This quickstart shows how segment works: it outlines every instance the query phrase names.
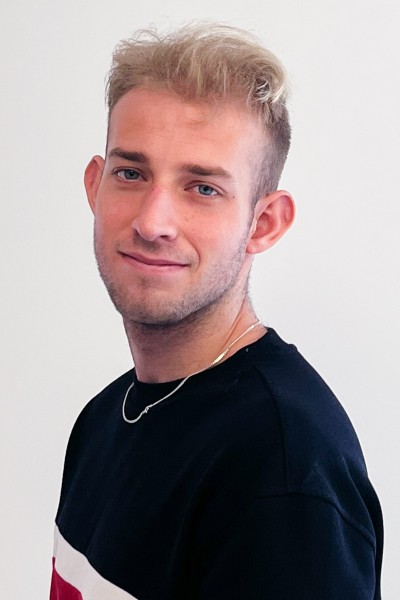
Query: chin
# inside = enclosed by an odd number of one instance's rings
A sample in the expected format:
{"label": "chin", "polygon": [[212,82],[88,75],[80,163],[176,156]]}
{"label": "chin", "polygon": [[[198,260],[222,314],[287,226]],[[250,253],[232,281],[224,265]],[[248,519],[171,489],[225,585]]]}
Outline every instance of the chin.
{"label": "chin", "polygon": [[[123,318],[124,322],[141,327],[151,329],[165,329],[180,326],[190,325],[202,319],[215,310],[216,306],[220,304],[221,298],[216,299],[199,304],[198,302],[186,303],[182,302],[174,306],[171,302],[164,301],[161,305],[151,307],[147,302],[145,306],[133,306],[127,303],[121,303],[119,299],[112,298],[114,305]],[[165,309],[168,305],[168,310]]]}
{"label": "chin", "polygon": [[143,306],[134,305],[130,302],[122,302],[120,298],[111,298],[116,309],[121,315],[125,321],[142,326],[146,326],[150,328],[169,327],[177,325],[184,320],[190,315],[180,307],[174,307],[166,301],[162,303],[162,306],[150,306],[148,302]]}

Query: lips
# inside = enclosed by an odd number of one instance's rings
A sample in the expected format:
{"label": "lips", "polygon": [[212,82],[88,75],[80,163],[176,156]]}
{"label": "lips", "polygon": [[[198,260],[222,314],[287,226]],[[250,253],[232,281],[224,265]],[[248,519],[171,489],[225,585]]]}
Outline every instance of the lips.
{"label": "lips", "polygon": [[180,268],[188,266],[188,264],[183,262],[167,258],[161,257],[153,257],[147,256],[137,253],[120,251],[120,254],[127,260],[134,263],[139,263],[137,264],[149,267],[162,268]]}

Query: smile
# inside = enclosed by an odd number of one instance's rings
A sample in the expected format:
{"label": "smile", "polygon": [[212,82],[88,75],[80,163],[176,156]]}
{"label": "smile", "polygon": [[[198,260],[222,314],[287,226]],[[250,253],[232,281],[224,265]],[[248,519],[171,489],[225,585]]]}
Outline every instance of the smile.
{"label": "smile", "polygon": [[120,254],[127,263],[138,270],[150,273],[159,273],[178,272],[189,265],[188,264],[161,257],[158,258],[150,257],[135,253],[130,253],[120,252]]}

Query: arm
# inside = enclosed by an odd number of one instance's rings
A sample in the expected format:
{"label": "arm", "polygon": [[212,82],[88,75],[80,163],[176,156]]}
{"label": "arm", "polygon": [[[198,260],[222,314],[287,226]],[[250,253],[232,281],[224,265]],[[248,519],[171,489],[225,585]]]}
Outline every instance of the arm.
{"label": "arm", "polygon": [[202,600],[380,600],[380,592],[376,585],[374,541],[369,534],[346,519],[333,504],[319,497],[296,494],[259,498],[248,506],[226,527],[216,535],[213,547],[208,549],[205,557],[201,589],[198,597]]}

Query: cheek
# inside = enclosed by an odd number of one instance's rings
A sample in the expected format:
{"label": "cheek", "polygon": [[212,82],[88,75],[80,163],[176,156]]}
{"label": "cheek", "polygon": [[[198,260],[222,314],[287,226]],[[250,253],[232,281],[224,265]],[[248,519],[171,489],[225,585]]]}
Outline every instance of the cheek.
{"label": "cheek", "polygon": [[114,204],[110,206],[100,203],[99,207],[95,214],[95,230],[97,235],[103,238],[112,238],[120,235],[122,231],[126,231],[130,232],[132,227],[132,215],[122,204]]}
{"label": "cheek", "polygon": [[209,227],[206,233],[205,231],[200,239],[197,240],[196,246],[199,250],[201,257],[205,258],[211,263],[215,264],[224,262],[228,262],[237,258],[239,254],[243,253],[247,242],[247,231],[227,225],[228,226],[221,225],[217,227]]}

